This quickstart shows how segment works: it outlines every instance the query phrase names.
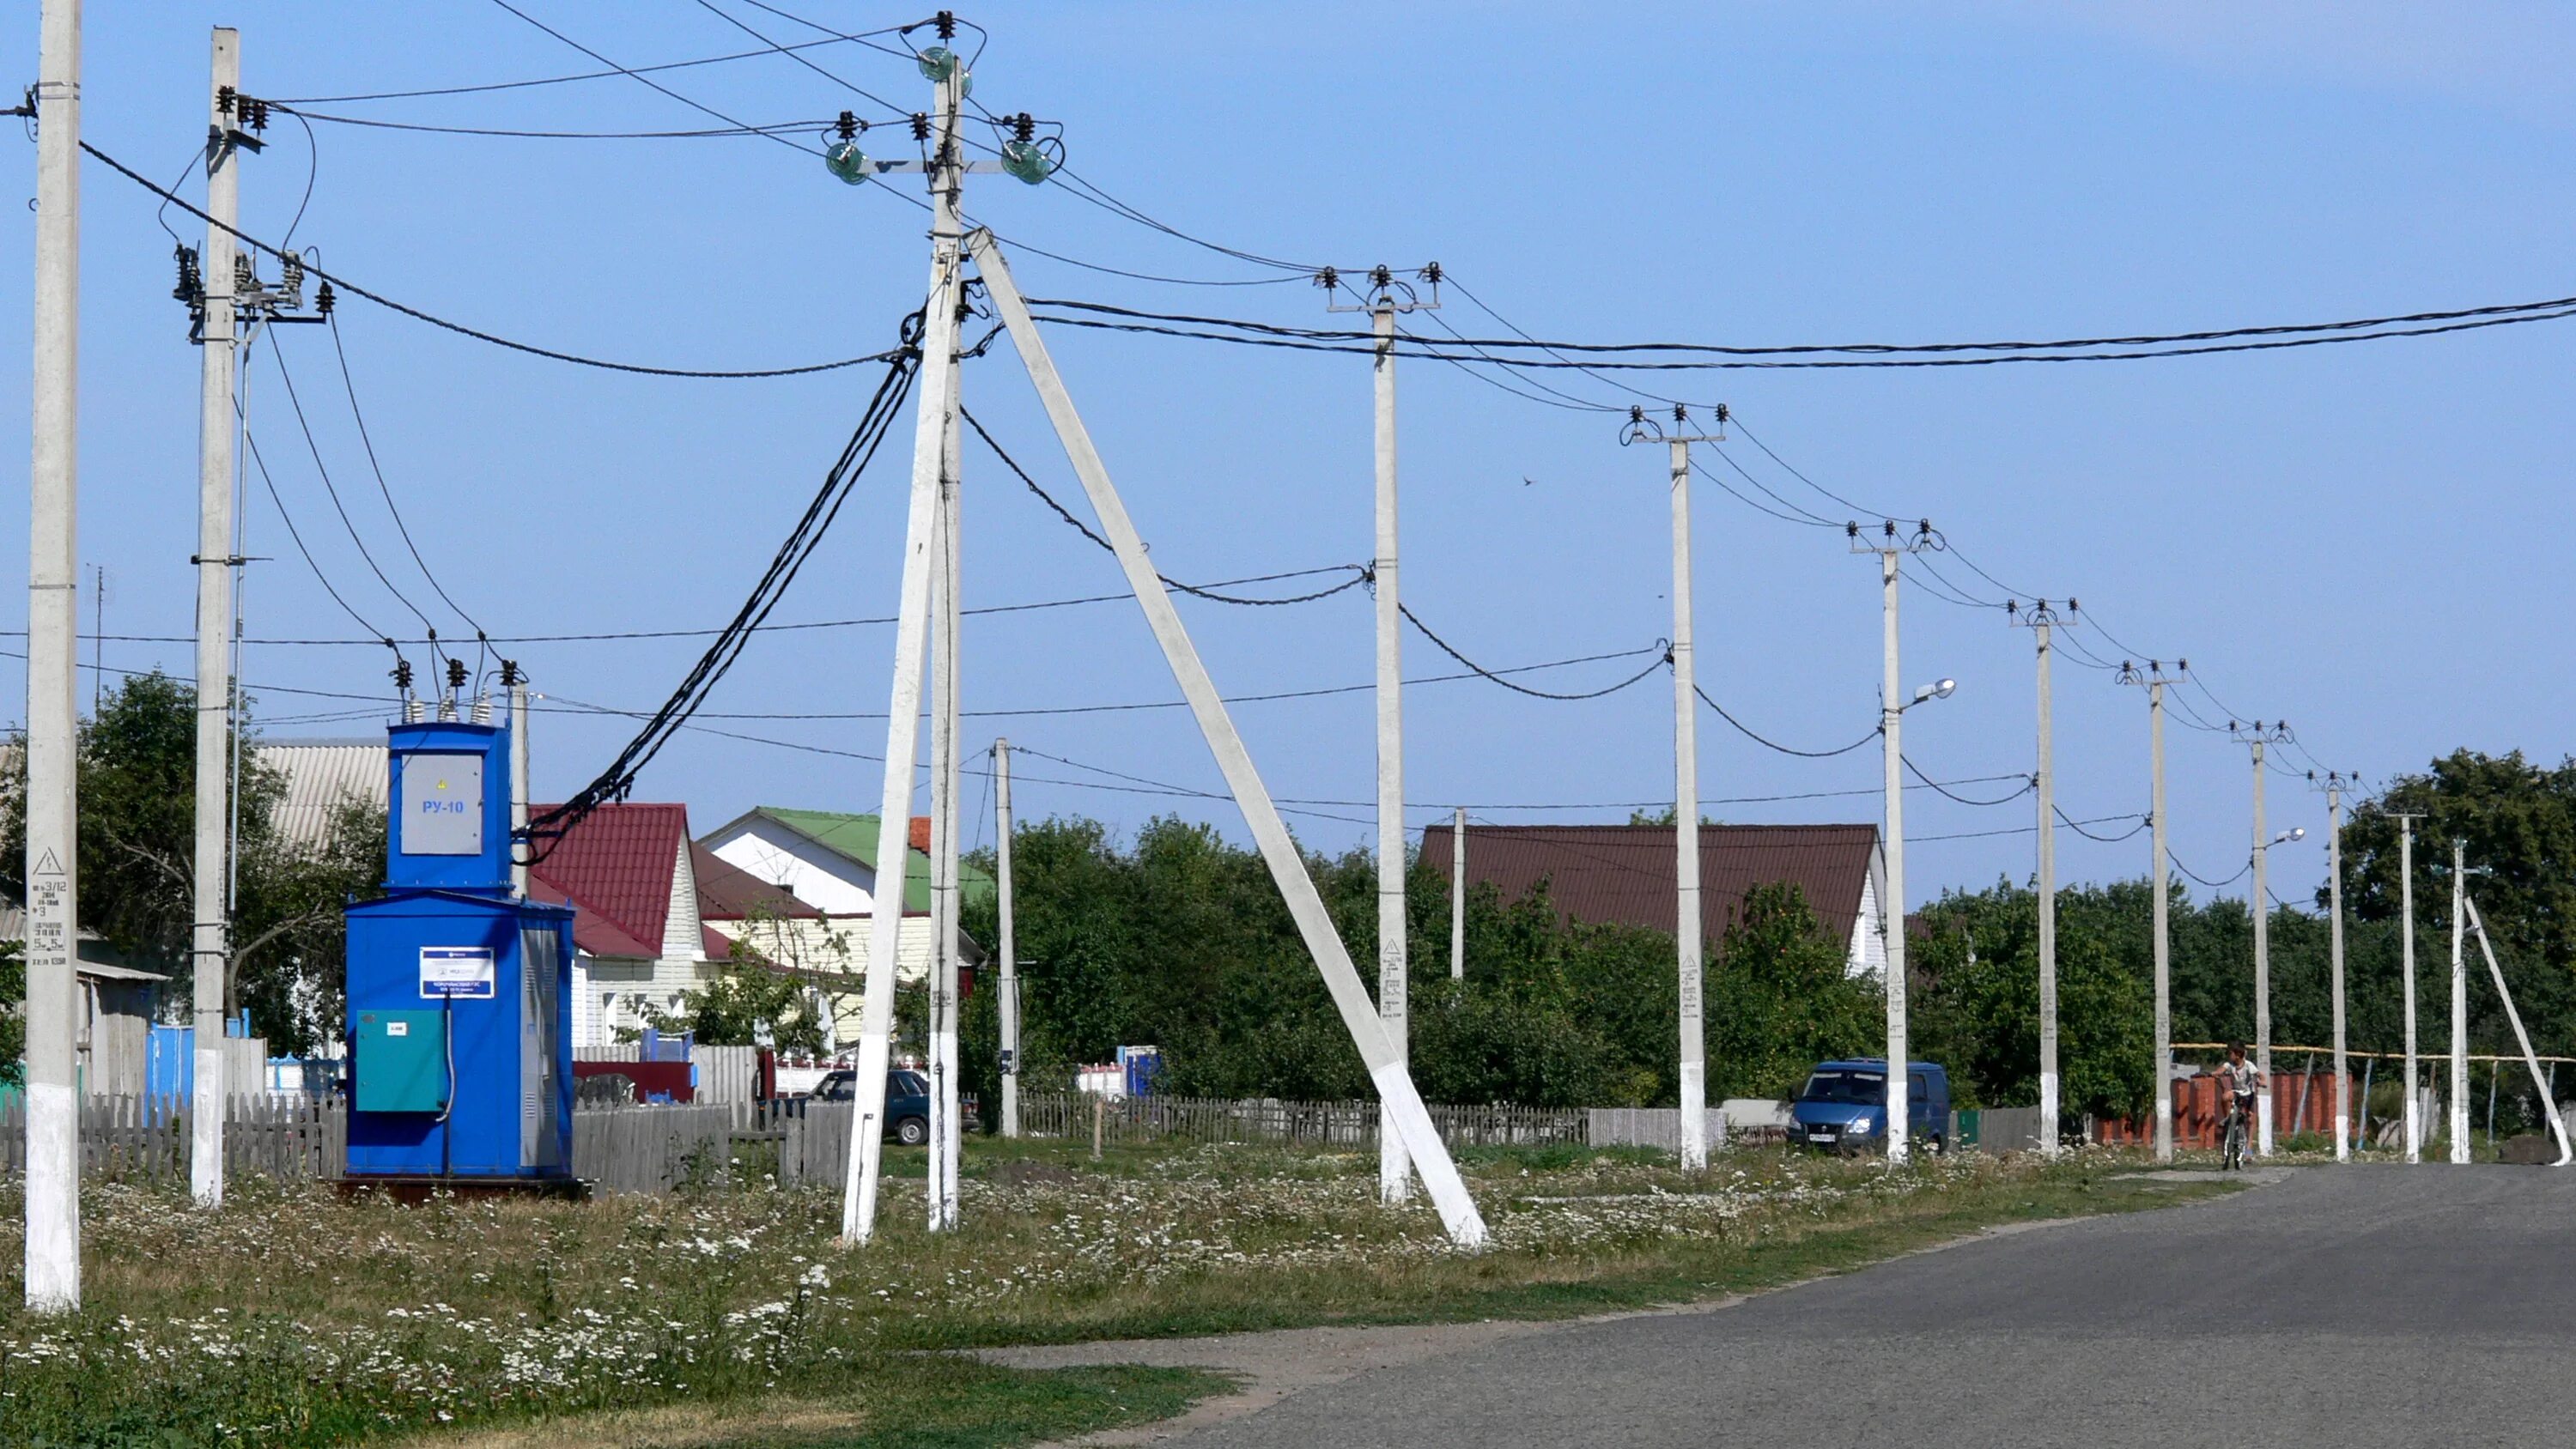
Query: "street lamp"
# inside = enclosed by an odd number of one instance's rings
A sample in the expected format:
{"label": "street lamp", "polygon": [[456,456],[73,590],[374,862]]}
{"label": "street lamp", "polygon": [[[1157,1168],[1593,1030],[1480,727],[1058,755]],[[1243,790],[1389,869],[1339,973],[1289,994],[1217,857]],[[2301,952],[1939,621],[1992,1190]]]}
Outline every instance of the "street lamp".
{"label": "street lamp", "polygon": [[1957,681],[1951,678],[1943,678],[1936,682],[1920,686],[1909,703],[1898,708],[1900,712],[1931,700],[1948,698],[1955,692]]}

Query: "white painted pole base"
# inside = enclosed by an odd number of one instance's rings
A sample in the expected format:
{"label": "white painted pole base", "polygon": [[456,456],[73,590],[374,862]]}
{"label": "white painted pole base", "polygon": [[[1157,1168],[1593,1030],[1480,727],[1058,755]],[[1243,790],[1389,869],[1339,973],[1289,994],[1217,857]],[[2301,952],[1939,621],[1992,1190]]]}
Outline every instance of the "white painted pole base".
{"label": "white painted pole base", "polygon": [[31,1311],[42,1314],[75,1311],[80,1305],[80,1251],[81,1225],[78,1212],[78,1097],[73,1089],[59,1084],[30,1082],[26,1086],[27,1168],[26,1172],[27,1234],[25,1245],[25,1303]]}
{"label": "white painted pole base", "polygon": [[2267,1080],[2263,1093],[2257,1100],[2258,1136],[2257,1156],[2268,1157],[2274,1154],[2274,1136],[2273,1105],[2270,1086]]}
{"label": "white painted pole base", "polygon": [[2040,1115],[2041,1149],[2044,1156],[2053,1157],[2060,1155],[2060,1085],[2058,1077],[2054,1072],[2045,1072],[2041,1075],[2039,1109]]}

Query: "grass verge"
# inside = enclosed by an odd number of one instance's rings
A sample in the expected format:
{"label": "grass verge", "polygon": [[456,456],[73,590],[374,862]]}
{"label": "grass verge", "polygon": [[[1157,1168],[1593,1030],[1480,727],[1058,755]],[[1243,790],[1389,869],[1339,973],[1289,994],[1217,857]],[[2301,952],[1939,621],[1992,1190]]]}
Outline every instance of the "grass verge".
{"label": "grass verge", "polygon": [[[1904,1169],[1763,1151],[1728,1153],[1697,1175],[1656,1154],[1575,1149],[1464,1152],[1460,1165],[1488,1220],[1492,1246],[1473,1256],[1451,1251],[1428,1205],[1380,1206],[1374,1155],[1234,1147],[1119,1150],[1094,1163],[1078,1143],[974,1143],[961,1232],[927,1233],[912,1189],[890,1180],[878,1241],[855,1252],[837,1245],[838,1195],[757,1185],[587,1203],[445,1201],[414,1209],[255,1181],[238,1183],[219,1212],[194,1210],[181,1186],[101,1182],[84,1189],[86,1308],[71,1317],[34,1319],[18,1309],[15,1188],[0,1196],[0,1441],[13,1443],[326,1445],[534,1425],[572,1432],[596,1415],[662,1415],[603,1442],[725,1442],[729,1422],[760,1423],[759,1442],[996,1444],[1079,1431],[1045,1419],[1178,1406],[1210,1385],[1182,1379],[1052,1378],[925,1364],[910,1351],[1349,1323],[1562,1316],[1703,1299],[1837,1271],[2000,1224],[2129,1210],[2229,1190],[2121,1180],[2137,1158],[2091,1152],[2059,1165],[1962,1155]],[[777,1438],[771,1422],[807,1424],[808,1441]]]}

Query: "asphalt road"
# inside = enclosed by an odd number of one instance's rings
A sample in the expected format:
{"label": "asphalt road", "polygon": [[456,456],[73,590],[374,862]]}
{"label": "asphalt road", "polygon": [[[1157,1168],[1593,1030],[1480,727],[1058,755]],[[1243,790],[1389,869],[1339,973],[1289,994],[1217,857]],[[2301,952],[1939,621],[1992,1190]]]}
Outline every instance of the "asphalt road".
{"label": "asphalt road", "polygon": [[1400,1445],[1413,1449],[1572,1449],[1576,1446],[1999,1449],[2015,1446],[2406,1446],[2564,1443],[2576,1381],[2576,1170],[2433,1166],[2318,1169],[2225,1200],[1986,1239],[1698,1313],[1597,1322],[1496,1339],[1291,1393],[1260,1411],[1162,1442],[1194,1449]]}

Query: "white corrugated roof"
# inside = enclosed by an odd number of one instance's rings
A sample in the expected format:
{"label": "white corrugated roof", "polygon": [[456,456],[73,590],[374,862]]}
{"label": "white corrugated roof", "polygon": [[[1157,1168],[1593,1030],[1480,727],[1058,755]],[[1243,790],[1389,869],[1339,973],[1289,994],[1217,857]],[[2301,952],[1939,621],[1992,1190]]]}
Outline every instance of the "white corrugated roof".
{"label": "white corrugated roof", "polygon": [[384,741],[332,739],[299,741],[261,741],[256,748],[259,760],[282,773],[287,789],[274,817],[280,839],[294,845],[319,846],[325,843],[335,816],[351,802],[383,808],[388,804],[388,749]]}

